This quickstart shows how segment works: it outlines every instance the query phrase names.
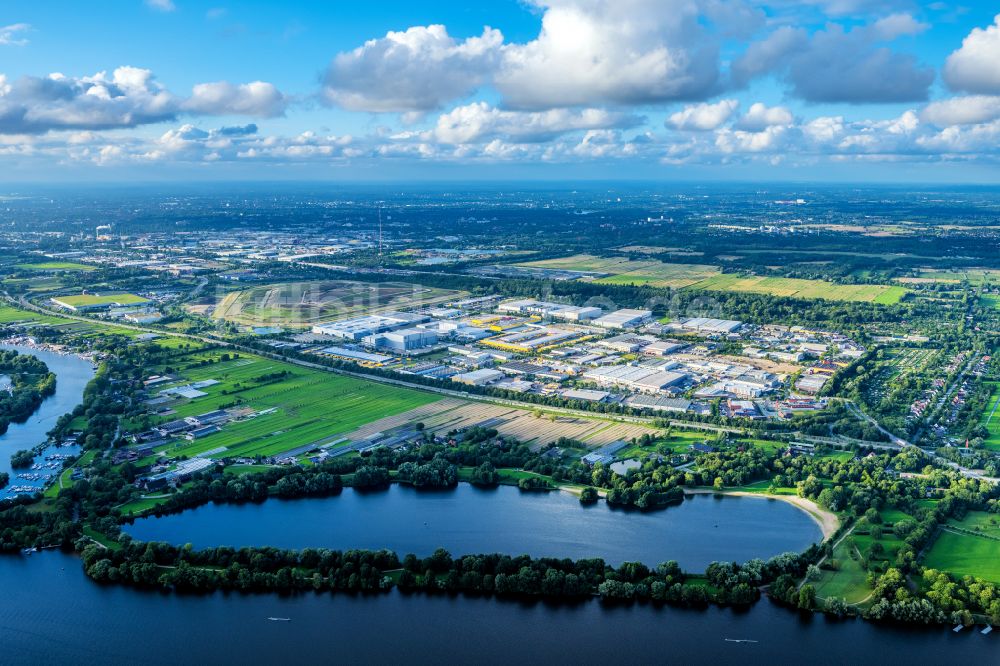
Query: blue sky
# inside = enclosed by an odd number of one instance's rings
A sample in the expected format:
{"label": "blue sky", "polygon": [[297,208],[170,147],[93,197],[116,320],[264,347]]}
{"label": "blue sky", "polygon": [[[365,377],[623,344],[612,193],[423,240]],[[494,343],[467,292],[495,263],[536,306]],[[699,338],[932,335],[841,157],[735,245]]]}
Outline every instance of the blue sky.
{"label": "blue sky", "polygon": [[8,180],[363,179],[546,178],[921,180],[947,182],[997,182],[1000,148],[1000,7],[987,2],[921,2],[902,0],[493,0],[482,2],[197,2],[193,0],[123,0],[95,3],[7,0],[0,9],[0,168]]}

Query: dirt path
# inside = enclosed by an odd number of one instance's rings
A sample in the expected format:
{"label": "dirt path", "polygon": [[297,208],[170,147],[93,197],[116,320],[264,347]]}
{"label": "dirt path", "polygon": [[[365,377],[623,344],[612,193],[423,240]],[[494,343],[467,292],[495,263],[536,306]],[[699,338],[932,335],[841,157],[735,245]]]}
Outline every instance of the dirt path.
{"label": "dirt path", "polygon": [[835,514],[824,509],[811,500],[792,495],[773,495],[761,493],[755,493],[743,491],[704,489],[685,489],[685,494],[716,494],[767,499],[774,499],[787,502],[794,505],[805,512],[819,525],[825,540],[830,538],[840,526],[840,520]]}

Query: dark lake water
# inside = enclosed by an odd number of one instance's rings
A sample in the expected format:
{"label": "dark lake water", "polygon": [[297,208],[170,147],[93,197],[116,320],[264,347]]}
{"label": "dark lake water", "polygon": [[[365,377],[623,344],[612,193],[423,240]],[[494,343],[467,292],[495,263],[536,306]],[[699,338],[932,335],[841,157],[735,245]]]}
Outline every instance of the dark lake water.
{"label": "dark lake water", "polygon": [[456,555],[495,552],[571,558],[600,557],[615,565],[633,559],[652,565],[675,558],[688,571],[702,571],[714,560],[744,561],[757,557],[766,558],[787,551],[801,551],[822,538],[820,529],[806,513],[784,502],[759,498],[694,496],[677,506],[650,512],[609,509],[604,502],[584,508],[574,496],[558,492],[524,492],[509,486],[486,490],[463,484],[450,491],[419,491],[399,484],[378,492],[360,492],[347,488],[340,496],[322,499],[270,500],[260,504],[217,504],[159,518],[140,519],[125,529],[138,540],[192,543],[195,547],[268,545],[295,549],[309,547],[391,549],[400,554],[428,555],[441,546]]}
{"label": "dark lake water", "polygon": [[[307,593],[293,596],[221,594],[199,597],[99,586],[87,579],[77,558],[52,551],[26,557],[0,556],[0,664],[159,664],[198,663],[221,664],[307,664],[330,663],[365,664],[433,663],[466,664],[655,664],[737,664],[741,666],[788,664],[989,664],[997,662],[1000,639],[967,631],[954,635],[949,628],[907,629],[805,615],[762,601],[746,611],[712,608],[702,611],[645,605],[608,607],[595,600],[573,605],[552,605],[481,598],[388,594],[372,597]],[[725,638],[753,639],[758,643],[728,643]],[[269,622],[266,617],[288,617],[291,622]]]}
{"label": "dark lake water", "polygon": [[[75,355],[67,355],[16,345],[0,345],[0,349],[14,349],[21,353],[32,355],[42,360],[57,377],[56,392],[44,400],[39,408],[26,422],[18,424],[12,423],[5,434],[0,437],[0,472],[10,472],[10,485],[0,492],[0,498],[15,494],[13,488],[18,486],[43,487],[48,479],[20,479],[17,475],[22,473],[47,475],[58,473],[62,466],[57,464],[53,469],[33,470],[11,470],[10,455],[18,450],[32,448],[48,439],[46,434],[55,425],[59,417],[73,410],[81,401],[85,387],[94,376],[94,368],[90,362]],[[78,449],[71,447],[50,448],[42,456],[35,459],[37,463],[44,464],[44,456],[55,453],[76,453]]]}

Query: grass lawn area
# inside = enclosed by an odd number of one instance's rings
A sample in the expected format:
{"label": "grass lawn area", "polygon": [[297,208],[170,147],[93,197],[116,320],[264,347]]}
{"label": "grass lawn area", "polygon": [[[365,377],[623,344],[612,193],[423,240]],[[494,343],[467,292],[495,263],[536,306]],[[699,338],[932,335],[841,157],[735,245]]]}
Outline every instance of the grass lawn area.
{"label": "grass lawn area", "polygon": [[839,568],[835,571],[823,570],[819,579],[813,583],[818,598],[825,599],[836,597],[844,599],[847,603],[856,604],[865,600],[872,592],[867,583],[867,572],[862,567],[859,560],[851,557],[852,546],[848,543],[849,537],[835,548],[833,554],[833,559],[837,561]]}
{"label": "grass lawn area", "polygon": [[53,499],[57,498],[60,491],[64,488],[70,488],[74,483],[70,478],[73,472],[73,468],[66,468],[46,489],[42,495],[46,498]]}
{"label": "grass lawn area", "polygon": [[60,296],[54,299],[60,303],[74,307],[103,305],[114,304],[129,305],[147,303],[149,299],[130,293],[117,293],[115,294],[85,294],[65,296]]}
{"label": "grass lawn area", "polygon": [[73,262],[47,261],[49,262],[29,263],[17,264],[16,268],[23,270],[27,270],[43,272],[54,271],[91,271],[96,270],[96,267],[89,265]]}
{"label": "grass lawn area", "polygon": [[961,530],[966,530],[1000,539],[1000,516],[984,512],[974,511],[969,513],[960,521],[951,520],[950,524]]}
{"label": "grass lawn area", "polygon": [[89,537],[95,541],[103,545],[110,550],[115,551],[120,550],[122,546],[118,543],[107,538],[106,536],[90,527],[83,527],[83,534]]}
{"label": "grass lawn area", "polygon": [[995,582],[1000,583],[1000,540],[983,536],[976,536],[966,533],[955,533],[945,528],[939,535],[922,563],[927,567],[951,573],[958,576],[972,575]]}
{"label": "grass lawn area", "polygon": [[130,514],[137,516],[163,503],[169,499],[169,495],[164,497],[140,498],[127,503],[120,507],[122,514],[126,516]]}

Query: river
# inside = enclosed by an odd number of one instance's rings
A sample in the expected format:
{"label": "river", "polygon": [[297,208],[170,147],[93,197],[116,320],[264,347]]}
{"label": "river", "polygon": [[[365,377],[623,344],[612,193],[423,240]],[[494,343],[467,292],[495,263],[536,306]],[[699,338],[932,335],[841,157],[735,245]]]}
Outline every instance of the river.
{"label": "river", "polygon": [[499,553],[575,558],[601,557],[615,566],[628,559],[654,565],[673,558],[687,571],[703,571],[711,561],[766,558],[788,551],[799,552],[823,538],[819,528],[808,514],[785,502],[760,498],[695,495],[676,506],[649,512],[608,508],[605,502],[583,507],[573,495],[560,492],[525,492],[508,485],[486,490],[463,483],[451,490],[420,491],[399,484],[378,492],[346,490],[339,496],[321,499],[269,500],[259,504],[210,504],[178,514],[140,519],[125,529],[138,540],[192,543],[196,547],[266,545],[297,549],[305,547],[392,549],[401,555],[411,552],[423,557],[442,546],[454,554]]}
{"label": "river", "polygon": [[[9,472],[11,484],[0,492],[0,499],[17,494],[17,488],[32,492],[45,486],[50,475],[58,474],[61,469],[61,463],[57,461],[45,461],[45,456],[56,454],[75,454],[80,450],[76,447],[50,447],[35,461],[44,467],[38,470],[27,469],[11,470],[10,455],[19,449],[30,449],[46,441],[48,431],[52,429],[60,416],[73,410],[82,400],[85,387],[96,373],[91,362],[76,355],[55,353],[51,351],[19,345],[1,344],[0,349],[13,350],[40,358],[57,377],[55,393],[44,400],[38,409],[23,423],[11,423],[6,433],[0,437],[0,472]],[[26,474],[36,478],[19,478],[18,474]]]}
{"label": "river", "polygon": [[[199,597],[97,585],[87,579],[77,557],[46,551],[29,557],[0,556],[0,589],[4,590],[0,611],[0,664],[92,663],[168,665],[189,662],[220,664],[414,663],[495,664],[624,663],[710,663],[771,666],[795,661],[817,665],[871,663],[890,664],[995,663],[999,639],[969,631],[954,635],[949,628],[903,628],[834,620],[781,608],[765,600],[744,611],[715,608],[695,610],[645,605],[608,607],[596,600],[570,605],[505,601],[490,598],[408,595],[395,591],[377,596],[315,594],[273,595],[214,594]],[[268,617],[289,617],[289,622],[271,622]],[[755,640],[751,643],[726,642],[726,638]]]}

